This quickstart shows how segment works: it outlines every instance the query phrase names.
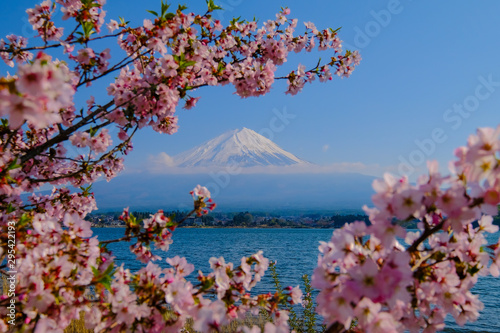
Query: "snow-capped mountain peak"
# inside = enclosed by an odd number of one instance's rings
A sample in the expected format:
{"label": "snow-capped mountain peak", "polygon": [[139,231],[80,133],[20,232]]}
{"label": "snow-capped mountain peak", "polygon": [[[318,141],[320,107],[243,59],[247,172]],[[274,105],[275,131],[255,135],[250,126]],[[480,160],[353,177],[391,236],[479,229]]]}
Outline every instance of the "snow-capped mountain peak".
{"label": "snow-capped mountain peak", "polygon": [[223,167],[229,165],[237,165],[242,167],[261,166],[280,166],[309,163],[284,150],[270,140],[252,130],[247,128],[242,129],[229,131],[201,145],[180,154],[174,157],[175,165],[182,167]]}

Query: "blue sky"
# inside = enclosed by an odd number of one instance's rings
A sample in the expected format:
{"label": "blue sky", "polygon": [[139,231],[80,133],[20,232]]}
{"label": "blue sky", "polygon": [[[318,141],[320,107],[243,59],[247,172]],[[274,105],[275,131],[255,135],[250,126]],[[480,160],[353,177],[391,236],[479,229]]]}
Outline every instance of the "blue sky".
{"label": "blue sky", "polygon": [[[178,108],[180,131],[172,136],[157,134],[150,130],[141,131],[134,143],[135,150],[125,163],[130,170],[144,169],[149,157],[163,152],[174,155],[232,129],[246,127],[259,132],[265,131],[279,114],[289,114],[282,129],[273,133],[273,140],[283,148],[302,158],[321,165],[337,165],[341,163],[358,163],[366,173],[379,174],[385,169],[396,172],[409,169],[401,166],[402,161],[418,168],[423,166],[422,159],[436,159],[445,165],[451,158],[454,148],[465,143],[468,136],[478,127],[495,126],[499,123],[500,91],[500,2],[494,0],[477,2],[431,1],[295,1],[225,0],[216,2],[227,10],[215,15],[226,24],[232,17],[272,19],[281,6],[288,6],[299,22],[312,21],[318,28],[341,27],[340,38],[352,49],[358,49],[364,59],[349,79],[335,79],[327,83],[308,84],[302,93],[296,96],[285,95],[286,82],[278,82],[269,95],[260,98],[242,99],[235,95],[232,87],[203,88],[192,95],[202,97],[196,108],[188,111]],[[24,10],[37,2],[29,0],[2,3],[0,34],[32,34]],[[159,9],[159,0],[133,1],[108,0],[106,20],[116,19],[120,16],[137,23],[150,16],[145,9]],[[315,65],[318,57],[329,58],[327,51],[319,53],[291,55],[288,62],[277,74],[283,74],[301,63],[309,67]],[[83,102],[91,93],[102,103],[107,97],[102,85],[83,93],[78,101]],[[204,13],[206,1],[185,1],[191,11]],[[9,70],[3,65],[2,74]]]}

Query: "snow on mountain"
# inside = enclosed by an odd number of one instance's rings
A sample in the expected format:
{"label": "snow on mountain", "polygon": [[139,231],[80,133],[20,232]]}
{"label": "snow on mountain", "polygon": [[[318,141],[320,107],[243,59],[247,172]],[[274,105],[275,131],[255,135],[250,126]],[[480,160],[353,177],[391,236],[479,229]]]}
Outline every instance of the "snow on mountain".
{"label": "snow on mountain", "polygon": [[284,150],[270,140],[250,129],[244,128],[240,130],[233,130],[225,133],[203,144],[185,152],[179,154],[174,157],[175,165],[182,167],[221,167],[229,165],[237,165],[242,167],[263,166],[281,166],[301,164],[309,164],[309,163]]}

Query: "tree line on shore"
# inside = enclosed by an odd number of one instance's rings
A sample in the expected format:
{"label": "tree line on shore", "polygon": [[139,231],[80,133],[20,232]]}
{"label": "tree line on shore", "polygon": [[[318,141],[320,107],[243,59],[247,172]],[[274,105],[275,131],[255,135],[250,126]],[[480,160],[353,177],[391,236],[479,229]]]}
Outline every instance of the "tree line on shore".
{"label": "tree line on shore", "polygon": [[[264,212],[251,212],[247,211],[237,212],[219,212],[213,213],[196,218],[186,218],[188,211],[173,210],[165,213],[165,215],[170,217],[173,221],[178,223],[183,221],[178,227],[259,227],[263,228],[267,227],[272,228],[340,228],[346,224],[355,221],[363,221],[369,224],[368,216],[361,214],[329,214],[317,213],[295,214],[288,215],[284,214]],[[91,214],[86,218],[92,222],[94,226],[102,227],[113,226],[119,226],[122,224],[119,218],[121,212],[107,212],[109,213]],[[154,213],[147,211],[135,211],[131,213],[139,220],[142,220],[150,217]],[[401,223],[405,228],[412,229],[416,229],[418,220]],[[494,224],[500,225],[500,216],[494,217]]]}

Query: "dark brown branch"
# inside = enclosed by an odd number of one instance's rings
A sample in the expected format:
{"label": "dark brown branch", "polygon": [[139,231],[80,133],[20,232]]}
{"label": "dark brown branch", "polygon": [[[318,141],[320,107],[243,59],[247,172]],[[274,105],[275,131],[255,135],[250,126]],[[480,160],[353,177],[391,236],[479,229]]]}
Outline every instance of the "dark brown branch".
{"label": "dark brown branch", "polygon": [[[85,84],[92,82],[110,73],[123,68],[124,67],[134,62],[137,58],[135,58],[131,59],[124,63],[123,62],[129,58],[131,56],[127,56],[118,63],[116,64],[111,68],[101,74],[88,79],[86,79],[78,83],[77,87],[79,87]],[[141,56],[146,54],[151,51],[149,50],[148,50],[141,54],[140,53]]]}
{"label": "dark brown branch", "polygon": [[78,23],[70,34],[69,33],[66,39],[65,38],[66,42],[71,42],[71,39],[73,39],[74,35],[78,29],[81,25],[81,24],[79,21]]}
{"label": "dark brown branch", "polygon": [[18,132],[18,130],[16,129],[12,130],[11,131],[11,132],[8,137],[4,145],[2,146],[5,148],[7,147],[12,139]]}
{"label": "dark brown branch", "polygon": [[338,322],[336,322],[329,326],[325,332],[326,333],[339,333],[346,332],[344,326]]}
{"label": "dark brown branch", "polygon": [[50,147],[56,144],[67,140],[72,133],[81,127],[87,125],[88,121],[92,119],[96,115],[106,110],[115,103],[111,101],[104,105],[100,107],[95,111],[90,114],[74,125],[69,127],[61,132],[56,136],[42,144],[31,149],[26,154],[21,157],[21,164],[25,164],[29,160],[33,158]]}
{"label": "dark brown branch", "polygon": [[[42,50],[50,48],[54,48],[64,46],[60,43],[56,43],[58,44],[54,44],[43,46],[35,46],[33,47],[23,48],[16,50],[21,52],[37,50]],[[91,42],[91,41],[103,39],[105,38],[116,37],[122,34],[124,32],[122,32],[110,35],[100,36],[88,39],[87,42]],[[72,45],[73,44],[80,43],[79,39],[66,43]],[[7,49],[0,49],[0,52],[4,52],[11,53],[11,50]]]}
{"label": "dark brown branch", "polygon": [[[87,162],[89,167],[90,166],[95,165],[109,157],[113,154],[120,150],[121,148],[126,146],[130,141],[134,135],[138,128],[138,126],[137,125],[133,132],[129,137],[128,139],[112,149],[112,150],[107,153],[103,155],[97,160]],[[76,176],[85,170],[81,169],[80,170],[67,174],[47,179],[30,179],[31,184],[32,183],[37,183],[50,182],[59,180],[69,178]]]}
{"label": "dark brown branch", "polygon": [[412,252],[417,250],[418,246],[423,242],[431,235],[440,230],[441,230],[446,220],[441,221],[439,224],[432,228],[426,228],[420,237],[415,241],[413,243],[410,247],[408,247],[406,251],[408,252]]}

